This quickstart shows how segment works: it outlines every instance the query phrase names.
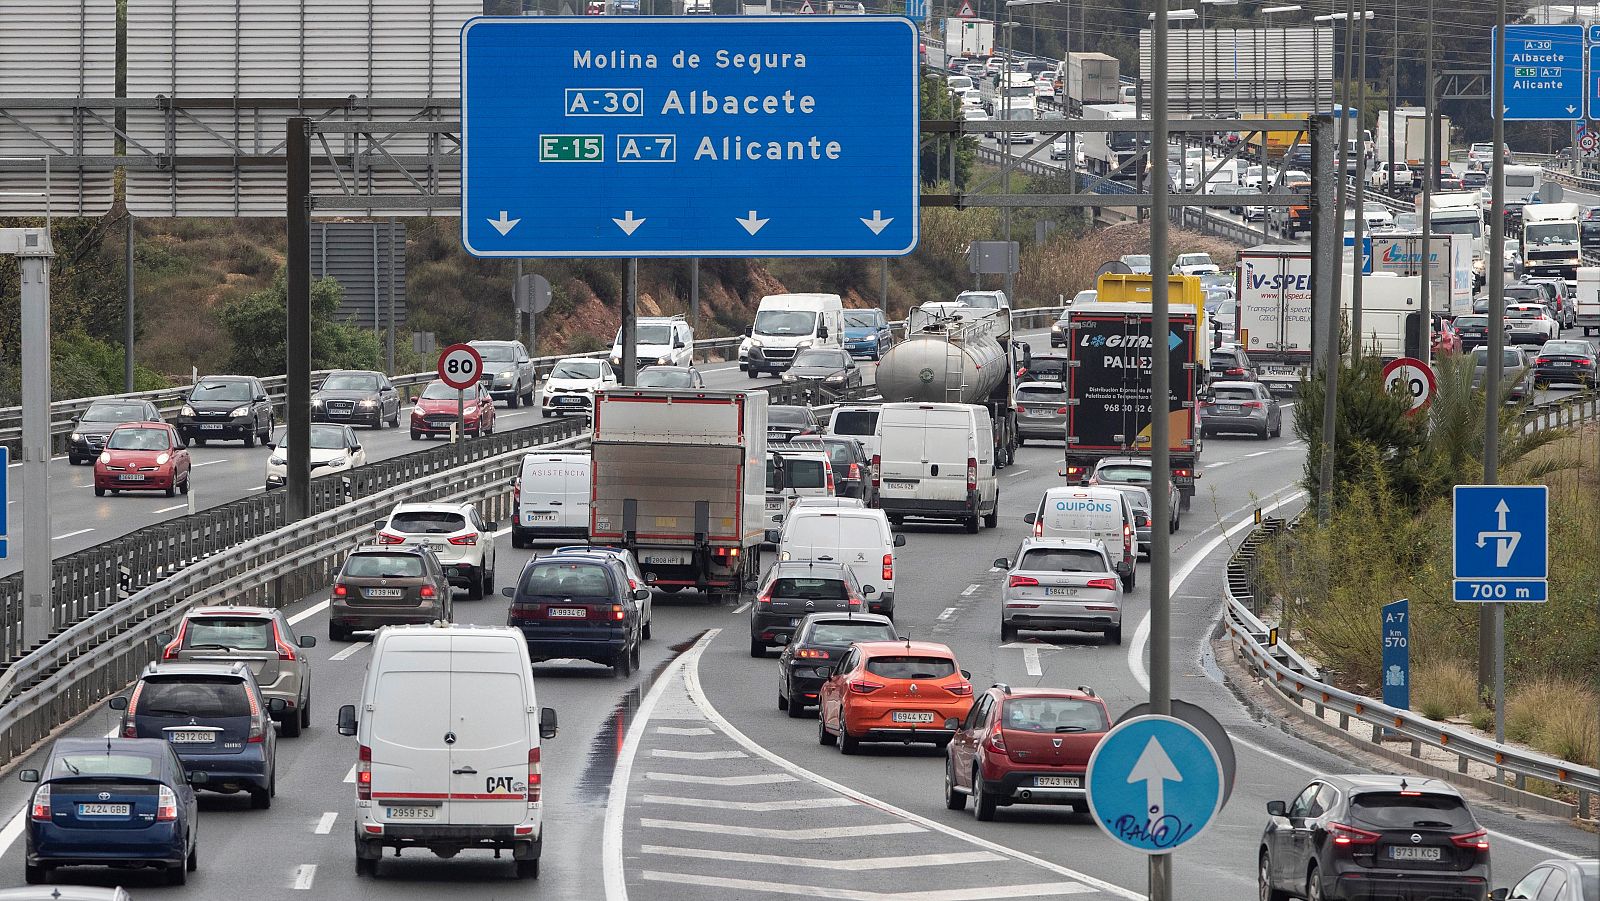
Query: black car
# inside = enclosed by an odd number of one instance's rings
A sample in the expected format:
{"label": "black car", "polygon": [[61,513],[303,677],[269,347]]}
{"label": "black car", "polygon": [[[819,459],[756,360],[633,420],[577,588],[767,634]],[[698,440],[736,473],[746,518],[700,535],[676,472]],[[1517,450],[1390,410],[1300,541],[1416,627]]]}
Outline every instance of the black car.
{"label": "black car", "polygon": [[792,439],[785,450],[827,452],[835,478],[836,496],[859,499],[868,504],[874,499],[871,490],[870,460],[862,444],[854,438],[843,436],[817,436]]}
{"label": "black car", "polygon": [[837,392],[849,391],[861,387],[863,380],[861,371],[850,353],[841,349],[824,348],[801,351],[781,377],[786,383],[815,383]]}
{"label": "black car", "polygon": [[1585,210],[1584,216],[1580,221],[1580,244],[1585,249],[1591,249],[1600,248],[1600,207],[1590,207]]}
{"label": "black car", "polygon": [[330,374],[311,398],[311,418],[313,422],[333,422],[365,425],[380,429],[387,423],[391,427],[398,427],[401,403],[398,393],[385,375],[377,371],[341,370]]}
{"label": "black car", "polygon": [[532,663],[565,658],[585,660],[612,667],[615,674],[628,677],[638,667],[643,624],[639,603],[651,597],[648,588],[630,589],[628,571],[619,560],[600,556],[555,554],[530,560],[523,568],[516,586],[502,588],[502,594],[511,599],[506,624],[522,631]]}
{"label": "black car", "polygon": [[1236,345],[1223,345],[1212,350],[1210,356],[1210,378],[1216,379],[1259,381],[1259,373],[1243,348]]}
{"label": "black car", "polygon": [[697,369],[690,367],[662,366],[657,365],[640,370],[636,376],[635,387],[686,389],[705,388],[704,378]]}
{"label": "black car", "polygon": [[862,588],[849,568],[842,564],[811,561],[777,563],[770,568],[763,578],[750,614],[750,657],[764,657],[770,645],[787,643],[806,615],[818,612],[859,613],[868,610]]}
{"label": "black car", "polygon": [[70,434],[67,450],[69,465],[79,465],[91,462],[102,452],[109,433],[118,425],[127,422],[160,422],[164,421],[158,409],[150,401],[134,400],[115,400],[107,399],[94,401],[83,413]]}
{"label": "black car", "polygon": [[480,340],[468,342],[479,354],[483,362],[483,381],[495,401],[504,401],[513,408],[524,402],[531,407],[534,403],[537,381],[536,366],[521,341],[492,341]]}
{"label": "black car", "polygon": [[1047,355],[1034,355],[1024,370],[1017,377],[1017,382],[1030,381],[1043,381],[1066,383],[1067,358],[1063,356]]}
{"label": "black car", "polygon": [[1553,340],[1542,346],[1534,362],[1534,384],[1536,388],[1559,383],[1573,383],[1590,389],[1596,385],[1597,373],[1596,356],[1592,347],[1587,341],[1575,340]]}
{"label": "black car", "polygon": [[811,409],[804,406],[775,405],[768,407],[768,418],[767,435],[769,443],[787,441],[797,437],[811,436],[818,434],[818,423]]}
{"label": "black car", "polygon": [[1454,321],[1454,327],[1462,343],[1463,352],[1469,351],[1477,347],[1487,345],[1489,338],[1489,317],[1485,314],[1476,314],[1460,315]]}
{"label": "black car", "polygon": [[275,758],[277,735],[272,719],[288,710],[283,698],[264,699],[248,663],[221,664],[178,662],[156,662],[149,664],[129,695],[111,698],[110,708],[123,711],[120,735],[125,738],[161,738],[172,744],[192,782],[194,775],[202,772],[205,789],[226,793],[248,792],[252,808],[269,809],[275,794]]}
{"label": "black car", "polygon": [[888,617],[879,614],[861,613],[841,615],[829,613],[808,615],[779,655],[779,682],[777,707],[793,718],[802,718],[807,707],[815,707],[820,687],[826,679],[830,668],[853,643],[867,641],[891,641],[897,638],[894,625]]}
{"label": "black car", "polygon": [[1490,869],[1487,831],[1479,825],[1458,790],[1439,780],[1393,775],[1346,775],[1325,777],[1312,782],[1290,802],[1274,801],[1267,803],[1268,818],[1258,856],[1259,897],[1264,901],[1285,901],[1292,896],[1321,901],[1379,898],[1413,901],[1486,901]]}
{"label": "black car", "polygon": [[242,440],[247,448],[253,446],[257,440],[268,444],[275,425],[274,407],[259,379],[253,377],[224,375],[203,378],[191,390],[179,414],[176,425],[186,442],[204,446],[208,440]]}

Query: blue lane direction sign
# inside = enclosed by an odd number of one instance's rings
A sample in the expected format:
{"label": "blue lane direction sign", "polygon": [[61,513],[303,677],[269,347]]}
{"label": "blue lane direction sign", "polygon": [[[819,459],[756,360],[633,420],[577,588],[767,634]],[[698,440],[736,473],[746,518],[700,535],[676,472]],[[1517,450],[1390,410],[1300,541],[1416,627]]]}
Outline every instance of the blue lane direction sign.
{"label": "blue lane direction sign", "polygon": [[1107,733],[1091,756],[1086,775],[1088,800],[1093,817],[1100,828],[1121,845],[1146,854],[1167,854],[1194,840],[1216,819],[1224,800],[1224,773],[1216,751],[1196,728],[1174,717],[1151,715],[1123,720]]}
{"label": "blue lane direction sign", "polygon": [[921,23],[926,21],[928,14],[928,7],[930,0],[906,0],[906,8],[905,15],[914,22]]}
{"label": "blue lane direction sign", "polygon": [[1585,96],[1583,62],[1584,27],[1580,25],[1512,25],[1495,29],[1496,57],[1499,61],[1506,120],[1576,121],[1583,117]]}
{"label": "blue lane direction sign", "polygon": [[1399,709],[1410,709],[1409,621],[1409,603],[1406,598],[1382,606],[1382,699],[1385,705]]}
{"label": "blue lane direction sign", "polygon": [[912,252],[918,241],[919,35],[913,22],[901,17],[602,17],[476,18],[462,31],[462,241],[467,251],[479,257],[718,256],[897,256]]}
{"label": "blue lane direction sign", "polygon": [[1473,602],[1544,602],[1547,598],[1548,560],[1548,489],[1544,486],[1457,485],[1454,489],[1454,600]]}
{"label": "blue lane direction sign", "polygon": [[[1365,275],[1373,274],[1373,260],[1372,237],[1363,235],[1362,242],[1362,258],[1361,273]],[[1355,239],[1353,235],[1345,235],[1344,240],[1344,247],[1348,250],[1353,249]]]}

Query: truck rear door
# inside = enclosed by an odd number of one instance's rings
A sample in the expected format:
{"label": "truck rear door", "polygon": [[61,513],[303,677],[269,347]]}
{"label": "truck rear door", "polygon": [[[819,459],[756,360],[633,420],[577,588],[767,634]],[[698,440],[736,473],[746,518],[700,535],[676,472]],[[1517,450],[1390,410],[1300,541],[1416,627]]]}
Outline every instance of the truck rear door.
{"label": "truck rear door", "polygon": [[449,825],[451,780],[450,751],[445,739],[452,726],[450,703],[452,674],[448,641],[442,639],[420,646],[401,648],[392,645],[382,648],[381,666],[370,707],[360,715],[370,719],[369,744],[374,819],[382,823]]}
{"label": "truck rear door", "polygon": [[451,636],[451,664],[449,706],[449,731],[454,741],[447,740],[450,785],[449,824],[503,826],[523,823],[528,818],[527,781],[531,739],[529,711],[534,703],[525,692],[523,649],[508,635],[455,635]]}

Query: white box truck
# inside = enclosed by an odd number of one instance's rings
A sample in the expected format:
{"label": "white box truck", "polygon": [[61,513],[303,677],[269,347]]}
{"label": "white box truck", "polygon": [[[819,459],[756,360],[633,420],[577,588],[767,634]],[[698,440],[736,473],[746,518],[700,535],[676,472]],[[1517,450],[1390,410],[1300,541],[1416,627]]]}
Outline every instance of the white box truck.
{"label": "white box truck", "polygon": [[[1475,286],[1484,282],[1485,250],[1485,230],[1480,191],[1463,191],[1433,194],[1430,222],[1426,224],[1432,234],[1452,234],[1467,236],[1471,242],[1473,277]],[[1416,199],[1417,212],[1422,211],[1422,199],[1420,195]]]}
{"label": "white box truck", "polygon": [[593,422],[590,541],[624,547],[633,552],[649,584],[671,591],[695,587],[717,601],[724,595],[737,595],[747,579],[755,577],[766,526],[767,395],[763,392],[620,388],[597,393]]}
{"label": "white box truck", "polygon": [[[1420,279],[1385,273],[1362,276],[1362,314],[1360,335],[1363,351],[1376,353],[1383,361],[1405,356],[1418,357],[1423,349],[1420,341],[1427,340],[1430,330],[1420,319]],[[1342,274],[1341,313],[1347,323],[1352,313],[1353,278],[1347,267]]]}
{"label": "white box truck", "polygon": [[1246,350],[1252,361],[1261,364],[1260,380],[1275,390],[1292,390],[1314,354],[1312,342],[1311,257],[1309,248],[1297,245],[1262,245],[1239,252],[1237,271],[1237,308],[1235,341]]}
{"label": "white box truck", "polygon": [[1583,330],[1583,335],[1588,336],[1600,328],[1600,267],[1580,267],[1577,271],[1576,325]]}
{"label": "white box truck", "polygon": [[946,18],[944,23],[945,53],[947,59],[958,56],[979,57],[987,57],[993,54],[995,25],[993,21],[971,18]]}
{"label": "white box truck", "polygon": [[[1108,132],[1087,132],[1083,134],[1085,163],[1091,174],[1132,181],[1137,175],[1136,166],[1126,166],[1139,151],[1141,144],[1140,133],[1132,131],[1112,131]],[[1127,103],[1084,105],[1082,117],[1086,120],[1115,121],[1130,121],[1136,118],[1135,105]]]}

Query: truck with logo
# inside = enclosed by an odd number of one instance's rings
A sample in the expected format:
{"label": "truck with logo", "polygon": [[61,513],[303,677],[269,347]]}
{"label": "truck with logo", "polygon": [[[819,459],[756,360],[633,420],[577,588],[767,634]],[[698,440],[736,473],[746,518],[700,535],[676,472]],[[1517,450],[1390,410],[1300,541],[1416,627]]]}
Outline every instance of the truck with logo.
{"label": "truck with logo", "polygon": [[1245,350],[1252,362],[1261,364],[1260,380],[1275,391],[1292,391],[1312,359],[1311,253],[1308,247],[1297,245],[1272,244],[1253,247],[1239,252],[1236,290],[1237,310],[1235,330],[1232,340]]}
{"label": "truck with logo", "polygon": [[[1180,508],[1188,511],[1195,489],[1202,444],[1197,425],[1197,394],[1209,375],[1205,360],[1205,313],[1203,305],[1170,303],[1170,330],[1164,335],[1152,335],[1152,308],[1149,302],[1094,302],[1073,306],[1063,327],[1068,337],[1065,474],[1070,484],[1084,480],[1100,458],[1112,455],[1146,455],[1151,451],[1153,413],[1168,416],[1170,435],[1169,447],[1173,481],[1181,495]],[[1165,351],[1170,363],[1170,393],[1164,402],[1154,402],[1151,385],[1154,354]],[[1142,278],[1148,283],[1149,276],[1121,276],[1122,280]]]}

